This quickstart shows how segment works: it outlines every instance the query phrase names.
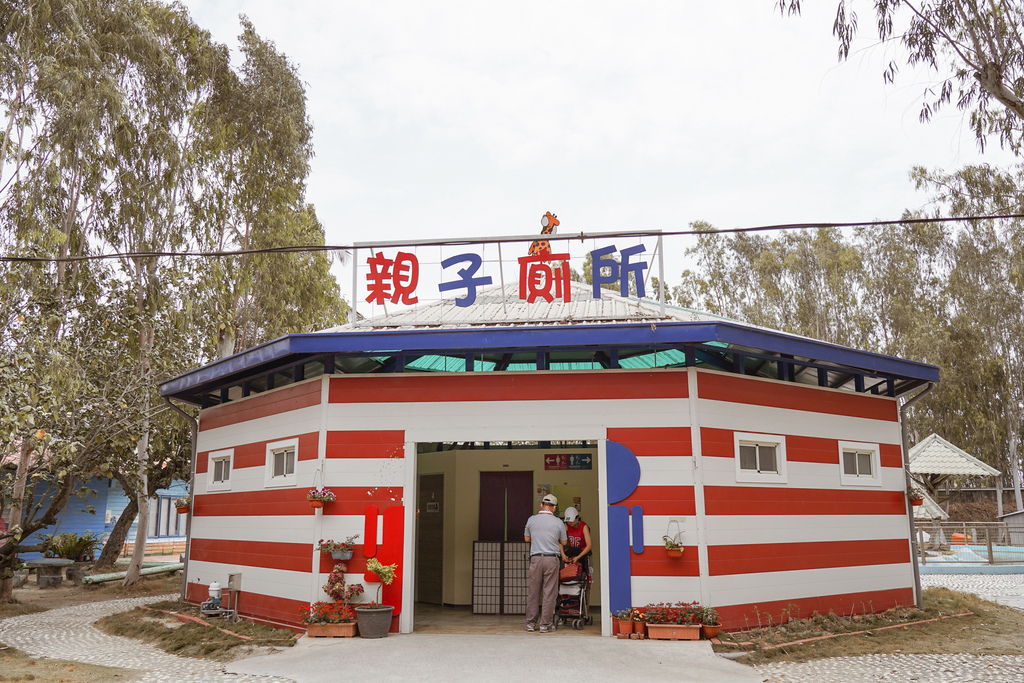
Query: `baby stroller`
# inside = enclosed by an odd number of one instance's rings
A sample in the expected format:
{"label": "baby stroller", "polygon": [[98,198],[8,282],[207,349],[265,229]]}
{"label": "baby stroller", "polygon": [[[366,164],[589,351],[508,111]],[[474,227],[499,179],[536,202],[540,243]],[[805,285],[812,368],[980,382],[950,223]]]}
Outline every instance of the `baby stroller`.
{"label": "baby stroller", "polygon": [[574,629],[580,630],[594,622],[589,614],[588,605],[588,591],[591,580],[589,557],[577,563],[564,565],[559,575],[559,598],[556,619],[556,624],[560,626],[570,621]]}

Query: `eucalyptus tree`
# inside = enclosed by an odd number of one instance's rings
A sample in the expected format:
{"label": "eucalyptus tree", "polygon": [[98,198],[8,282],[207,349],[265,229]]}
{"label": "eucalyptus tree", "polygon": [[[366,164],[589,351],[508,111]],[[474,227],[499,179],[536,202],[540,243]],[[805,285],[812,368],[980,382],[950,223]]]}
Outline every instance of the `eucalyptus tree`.
{"label": "eucalyptus tree", "polygon": [[[193,207],[195,221],[206,226],[207,245],[215,249],[266,250],[305,244],[324,245],[324,231],[313,206],[304,199],[312,155],[312,124],[307,115],[305,89],[295,66],[267,40],[259,36],[251,22],[243,15],[239,49],[246,57],[238,72],[223,71],[216,82],[217,91],[203,114],[206,131],[200,151],[208,162],[198,181],[200,189]],[[325,252],[257,253],[208,261],[205,265],[205,288],[210,292],[217,329],[209,332],[217,338],[217,356],[224,356],[291,331],[307,331],[343,322],[347,311]]]}
{"label": "eucalyptus tree", "polygon": [[863,267],[859,249],[835,230],[799,231],[772,236],[740,234],[729,236],[713,233],[707,224],[694,224],[696,228],[705,230],[687,253],[696,260],[701,270],[684,272],[674,298],[683,305],[700,308],[758,325],[787,331],[845,345],[863,346],[870,333],[870,321],[863,305]]}
{"label": "eucalyptus tree", "polygon": [[[949,312],[948,356],[945,366],[950,383],[946,400],[954,405],[961,421],[955,423],[963,442],[974,447],[981,457],[1010,475],[1018,509],[1024,509],[1021,492],[1022,458],[1021,448],[1024,437],[1024,386],[1019,379],[1024,375],[1024,307],[1024,220],[1012,219],[971,220],[948,240],[949,274],[947,288]],[[948,173],[917,168],[913,174],[919,188],[933,192],[932,200],[942,213],[953,216],[1024,214],[1024,166],[1005,171],[981,164]]]}
{"label": "eucalyptus tree", "polygon": [[[883,75],[887,82],[894,82],[902,62],[911,67],[924,66],[937,75],[939,80],[924,87],[920,117],[924,123],[953,103],[959,110],[969,112],[969,122],[981,148],[992,135],[1016,153],[1024,141],[1024,6],[1018,0],[877,0],[863,4],[871,14],[881,45],[897,41],[904,52],[886,65]],[[858,1],[839,0],[832,32],[839,41],[839,60],[848,58],[859,28]],[[783,13],[800,13],[801,0],[778,0],[776,5]]]}

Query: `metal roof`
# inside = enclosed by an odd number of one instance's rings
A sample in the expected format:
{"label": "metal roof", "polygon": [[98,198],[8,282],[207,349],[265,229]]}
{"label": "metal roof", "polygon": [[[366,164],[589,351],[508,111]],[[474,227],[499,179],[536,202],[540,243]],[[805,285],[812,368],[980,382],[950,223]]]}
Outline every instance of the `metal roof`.
{"label": "metal roof", "polygon": [[936,434],[932,434],[909,450],[910,470],[912,474],[966,476],[998,476],[999,471],[967,453]]}
{"label": "metal roof", "polygon": [[722,317],[678,307],[666,305],[663,312],[659,302],[635,297],[623,297],[610,290],[601,290],[601,298],[593,298],[593,286],[573,281],[570,285],[570,302],[555,298],[550,302],[538,297],[532,304],[520,299],[519,282],[480,289],[472,306],[460,307],[451,299],[411,307],[388,314],[324,330],[328,332],[373,329],[382,330],[438,328],[457,329],[470,327],[525,326],[614,322],[705,321],[728,320]]}
{"label": "metal roof", "polygon": [[590,286],[572,283],[572,302],[519,301],[518,283],[482,290],[473,306],[459,308],[450,300],[313,333],[288,335],[188,372],[161,384],[161,394],[201,405],[215,404],[320,373],[421,372],[479,372],[529,370],[642,368],[696,366],[805,384],[896,396],[940,377],[935,366],[822,342],[676,307],[661,307],[658,302],[625,297],[604,290],[600,299],[593,299]]}

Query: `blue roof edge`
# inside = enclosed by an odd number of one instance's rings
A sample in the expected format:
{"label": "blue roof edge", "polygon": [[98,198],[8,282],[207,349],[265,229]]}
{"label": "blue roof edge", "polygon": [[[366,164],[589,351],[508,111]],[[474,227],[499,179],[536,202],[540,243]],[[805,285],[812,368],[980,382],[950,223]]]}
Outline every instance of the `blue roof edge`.
{"label": "blue roof edge", "polygon": [[161,396],[172,396],[200,385],[293,355],[423,352],[452,350],[527,349],[539,352],[561,348],[658,346],[715,341],[837,364],[871,373],[930,382],[939,381],[939,367],[929,364],[847,347],[770,330],[724,321],[672,322],[654,323],[618,323],[587,325],[532,326],[447,329],[377,330],[290,334],[182,374],[159,384]]}

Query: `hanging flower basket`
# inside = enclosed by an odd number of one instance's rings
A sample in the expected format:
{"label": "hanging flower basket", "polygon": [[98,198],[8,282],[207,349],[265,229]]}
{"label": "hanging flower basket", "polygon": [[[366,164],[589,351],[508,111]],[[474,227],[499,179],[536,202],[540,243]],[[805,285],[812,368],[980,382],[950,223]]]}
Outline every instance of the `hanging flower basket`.
{"label": "hanging flower basket", "polygon": [[332,502],[337,498],[334,492],[325,487],[318,487],[310,490],[307,494],[307,500],[312,508],[323,508],[324,504]]}
{"label": "hanging flower basket", "polygon": [[178,514],[187,514],[190,510],[191,504],[191,500],[188,496],[183,498],[180,498],[175,501],[176,510]]}

